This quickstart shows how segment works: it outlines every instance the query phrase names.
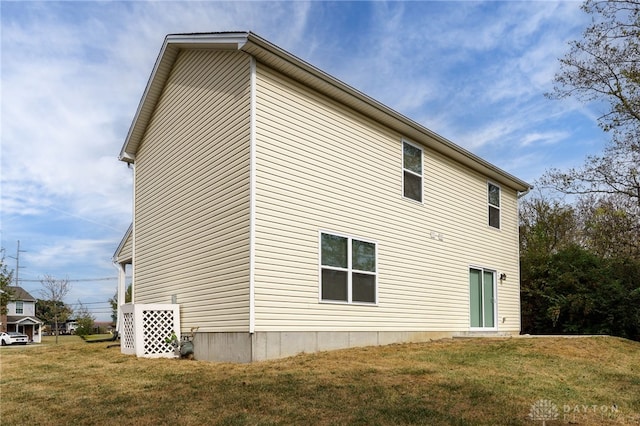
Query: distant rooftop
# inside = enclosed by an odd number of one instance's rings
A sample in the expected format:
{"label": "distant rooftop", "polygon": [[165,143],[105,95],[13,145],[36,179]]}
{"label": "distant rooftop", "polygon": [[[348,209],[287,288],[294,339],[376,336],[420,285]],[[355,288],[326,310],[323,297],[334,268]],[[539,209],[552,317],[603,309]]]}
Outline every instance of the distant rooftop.
{"label": "distant rooftop", "polygon": [[9,286],[7,289],[13,293],[13,297],[11,297],[15,300],[22,301],[36,301],[36,299],[32,295],[22,288],[18,286]]}

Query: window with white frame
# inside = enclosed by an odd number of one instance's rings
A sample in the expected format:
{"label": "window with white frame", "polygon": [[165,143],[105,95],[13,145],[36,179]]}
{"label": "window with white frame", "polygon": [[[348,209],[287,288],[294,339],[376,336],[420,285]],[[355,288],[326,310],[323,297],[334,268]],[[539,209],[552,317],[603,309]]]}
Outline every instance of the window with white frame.
{"label": "window with white frame", "polygon": [[403,141],[403,197],[411,199],[422,203],[423,183],[423,171],[422,150],[416,146],[405,141]]}
{"label": "window with white frame", "polygon": [[16,306],[15,310],[16,314],[23,314],[24,312],[23,301],[16,301]]}
{"label": "window with white frame", "polygon": [[377,243],[350,237],[321,232],[320,236],[321,254],[320,300],[325,301],[353,303],[377,303]]}
{"label": "window with white frame", "polygon": [[494,228],[500,229],[500,187],[489,182],[488,185],[488,225]]}

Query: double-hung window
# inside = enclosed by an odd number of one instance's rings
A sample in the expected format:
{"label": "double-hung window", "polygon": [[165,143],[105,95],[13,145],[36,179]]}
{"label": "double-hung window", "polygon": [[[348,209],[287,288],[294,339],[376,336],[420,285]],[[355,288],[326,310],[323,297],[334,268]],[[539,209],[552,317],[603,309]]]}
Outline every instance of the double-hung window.
{"label": "double-hung window", "polygon": [[416,146],[405,141],[403,141],[403,197],[411,199],[422,203],[423,189],[423,169],[422,150]]}
{"label": "double-hung window", "polygon": [[489,226],[495,228],[500,229],[500,187],[491,183],[488,183],[488,222]]}
{"label": "double-hung window", "polygon": [[377,243],[350,237],[321,232],[320,236],[321,254],[320,262],[321,266],[320,300],[324,301],[353,303],[377,303]]}
{"label": "double-hung window", "polygon": [[15,307],[16,314],[23,314],[24,312],[24,308],[23,301],[16,301],[16,309]]}

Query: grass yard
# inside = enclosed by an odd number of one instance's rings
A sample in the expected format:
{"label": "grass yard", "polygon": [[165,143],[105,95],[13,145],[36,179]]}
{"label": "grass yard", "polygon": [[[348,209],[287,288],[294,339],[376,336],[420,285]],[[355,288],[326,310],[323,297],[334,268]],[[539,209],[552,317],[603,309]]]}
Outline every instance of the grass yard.
{"label": "grass yard", "polygon": [[[202,425],[209,424],[232,425],[387,425],[410,424],[439,425],[541,425],[543,419],[531,420],[532,406],[543,399],[555,404],[544,415],[547,425],[564,424],[596,425],[619,424],[640,425],[640,343],[609,337],[572,338],[454,339],[426,343],[370,347],[298,356],[282,360],[240,365],[169,359],[144,359],[122,355],[119,348],[107,348],[108,343],[87,344],[75,336],[63,336],[57,346],[48,339],[43,345],[0,349],[0,425]],[[558,420],[550,419],[555,412]]]}
{"label": "grass yard", "polygon": [[112,334],[98,334],[88,335],[84,337],[84,340],[88,342],[99,341],[101,341],[111,339],[114,337]]}

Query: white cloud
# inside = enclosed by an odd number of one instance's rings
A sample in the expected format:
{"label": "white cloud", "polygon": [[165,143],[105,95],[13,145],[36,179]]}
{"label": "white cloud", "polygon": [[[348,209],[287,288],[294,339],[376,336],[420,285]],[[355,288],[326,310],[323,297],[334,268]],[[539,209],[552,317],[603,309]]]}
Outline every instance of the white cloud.
{"label": "white cloud", "polygon": [[533,145],[547,145],[556,144],[560,142],[570,136],[570,133],[566,131],[553,131],[549,132],[537,132],[529,133],[524,136],[521,141],[521,147],[527,147]]}
{"label": "white cloud", "polygon": [[[75,265],[79,263],[86,267],[94,267],[97,265],[104,265],[104,261],[95,255],[104,251],[105,246],[110,246],[113,242],[109,240],[91,239],[60,239],[53,244],[40,247],[37,251],[29,250],[23,257],[24,261],[34,265],[40,265],[55,264],[59,271],[66,267]],[[49,273],[45,270],[37,272],[44,274]]]}

